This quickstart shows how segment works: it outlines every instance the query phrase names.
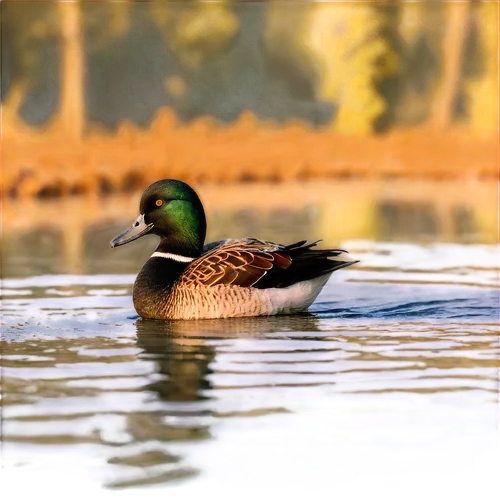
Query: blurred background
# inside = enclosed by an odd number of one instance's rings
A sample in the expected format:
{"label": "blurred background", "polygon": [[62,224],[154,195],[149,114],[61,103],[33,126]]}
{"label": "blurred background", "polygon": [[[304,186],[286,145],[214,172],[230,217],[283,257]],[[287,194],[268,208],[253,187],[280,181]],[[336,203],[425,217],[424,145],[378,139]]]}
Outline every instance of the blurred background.
{"label": "blurred background", "polygon": [[134,271],[155,242],[137,244],[110,257],[106,242],[136,216],[140,194],[148,184],[161,178],[178,178],[191,183],[200,194],[209,213],[209,238],[252,236],[288,242],[297,238],[324,238],[329,245],[352,239],[431,242],[441,241],[493,243],[497,241],[498,121],[498,2],[407,2],[393,1],[336,3],[264,1],[178,2],[156,1],[31,2],[8,0],[1,3],[2,63],[2,173],[4,273],[16,275],[37,272],[100,272],[104,266],[117,272]]}

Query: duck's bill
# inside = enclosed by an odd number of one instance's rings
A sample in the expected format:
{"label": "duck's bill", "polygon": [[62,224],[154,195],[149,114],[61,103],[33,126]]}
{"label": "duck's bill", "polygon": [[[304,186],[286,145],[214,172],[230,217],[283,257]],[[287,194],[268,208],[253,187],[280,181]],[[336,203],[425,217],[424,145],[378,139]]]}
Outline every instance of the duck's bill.
{"label": "duck's bill", "polygon": [[112,248],[123,245],[139,238],[148,233],[153,227],[153,223],[147,224],[145,223],[143,214],[141,214],[130,228],[115,238],[110,242],[110,247]]}

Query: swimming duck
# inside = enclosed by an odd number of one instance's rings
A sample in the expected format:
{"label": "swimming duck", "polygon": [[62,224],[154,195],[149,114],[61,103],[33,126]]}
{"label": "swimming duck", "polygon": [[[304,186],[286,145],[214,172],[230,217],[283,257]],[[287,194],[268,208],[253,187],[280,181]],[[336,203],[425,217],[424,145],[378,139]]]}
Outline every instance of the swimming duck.
{"label": "swimming duck", "polygon": [[283,245],[251,238],[222,240],[204,245],[206,230],[206,220],[203,206],[196,192],[186,183],[176,180],[167,179],[155,182],[146,189],[140,201],[140,215],[129,229],[112,240],[110,244],[112,248],[128,243],[148,234],[154,234],[160,237],[159,245],[138,274],[133,290],[134,307],[141,317],[152,319],[187,319],[218,318],[288,314],[304,311],[311,305],[334,271],[356,263],[346,251],[337,249],[323,250],[313,249],[318,242],[308,244],[304,241]]}

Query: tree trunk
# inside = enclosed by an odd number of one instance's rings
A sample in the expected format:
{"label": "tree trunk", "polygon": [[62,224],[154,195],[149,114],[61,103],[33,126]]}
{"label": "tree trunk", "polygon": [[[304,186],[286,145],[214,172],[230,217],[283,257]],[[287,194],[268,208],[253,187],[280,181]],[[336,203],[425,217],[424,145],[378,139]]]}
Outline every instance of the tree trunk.
{"label": "tree trunk", "polygon": [[446,6],[447,12],[444,39],[443,37],[442,69],[441,78],[432,107],[430,121],[431,125],[438,129],[445,129],[452,123],[455,104],[460,88],[462,68],[462,59],[470,12],[470,2],[449,2]]}
{"label": "tree trunk", "polygon": [[59,114],[61,123],[65,130],[73,139],[78,140],[82,138],[85,122],[84,81],[84,52],[82,39],[80,2],[60,2],[59,6],[61,15],[61,25],[63,44],[63,52],[61,70],[61,94]]}
{"label": "tree trunk", "polygon": [[9,89],[1,107],[2,113],[2,118],[0,121],[2,135],[9,135],[14,134],[24,127],[24,121],[21,116],[21,108],[28,94],[27,86],[25,81],[19,79],[14,81],[9,85]]}

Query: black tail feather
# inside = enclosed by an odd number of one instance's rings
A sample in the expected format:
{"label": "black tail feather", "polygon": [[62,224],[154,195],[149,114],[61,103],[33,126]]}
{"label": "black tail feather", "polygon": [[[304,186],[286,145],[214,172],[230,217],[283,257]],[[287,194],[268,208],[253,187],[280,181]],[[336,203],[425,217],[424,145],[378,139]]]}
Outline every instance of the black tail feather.
{"label": "black tail feather", "polygon": [[[284,247],[280,253],[286,254],[292,259],[292,263],[287,269],[273,268],[255,284],[255,288],[282,288],[287,287],[299,282],[313,279],[359,262],[350,258],[348,252],[338,249],[312,250],[321,239],[307,245],[305,241],[298,242]],[[342,259],[342,255],[346,255],[346,260]]]}
{"label": "black tail feather", "polygon": [[[286,251],[289,251],[303,246],[306,242],[307,244],[307,240],[301,240],[301,241],[285,246],[284,247]],[[311,243],[313,244],[308,245],[308,247],[315,246],[320,240],[316,240],[318,241]]]}

